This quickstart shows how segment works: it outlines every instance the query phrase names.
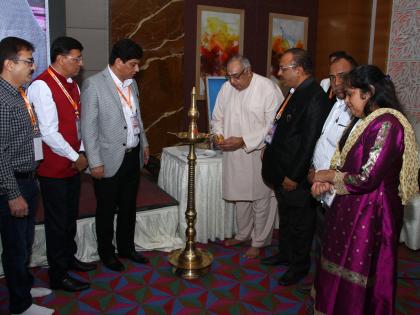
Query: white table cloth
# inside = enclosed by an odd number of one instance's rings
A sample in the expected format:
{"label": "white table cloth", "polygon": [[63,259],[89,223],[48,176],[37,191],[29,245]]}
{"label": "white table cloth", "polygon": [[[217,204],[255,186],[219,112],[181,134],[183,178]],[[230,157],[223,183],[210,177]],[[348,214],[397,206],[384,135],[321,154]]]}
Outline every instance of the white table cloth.
{"label": "white table cloth", "polygon": [[[153,250],[168,251],[184,247],[184,241],[179,238],[177,233],[178,219],[178,206],[170,206],[163,208],[136,212],[136,218],[135,235],[134,239],[136,250],[141,251],[149,251]],[[83,261],[88,262],[99,260],[97,249],[95,226],[95,217],[90,217],[77,220],[77,232],[75,240],[77,244],[77,258]],[[47,264],[45,233],[45,228],[43,224],[35,225],[35,233],[30,264],[31,267],[40,266],[46,266]],[[0,277],[3,276],[3,268],[0,261]],[[2,251],[2,246],[0,241],[0,254]],[[116,223],[116,216],[114,220],[114,226]],[[115,234],[114,236],[114,245],[115,243]]]}
{"label": "white table cloth", "polygon": [[420,195],[418,195],[405,206],[404,211],[404,221],[400,237],[400,242],[403,242],[409,249],[416,250],[420,249]]}
{"label": "white table cloth", "polygon": [[[233,237],[236,230],[235,219],[235,207],[234,203],[227,202],[222,199],[222,155],[218,151],[215,157],[197,158],[195,170],[195,207],[197,212],[196,229],[196,241],[202,243],[207,243],[209,240],[222,239]],[[163,149],[161,159],[161,166],[158,181],[158,185],[169,194],[173,196],[179,203],[179,235],[185,241],[185,231],[187,226],[185,219],[185,211],[187,207],[188,164],[187,155],[189,148],[188,146],[181,146],[177,147],[168,147]],[[198,149],[199,156],[203,156],[203,151]]]}

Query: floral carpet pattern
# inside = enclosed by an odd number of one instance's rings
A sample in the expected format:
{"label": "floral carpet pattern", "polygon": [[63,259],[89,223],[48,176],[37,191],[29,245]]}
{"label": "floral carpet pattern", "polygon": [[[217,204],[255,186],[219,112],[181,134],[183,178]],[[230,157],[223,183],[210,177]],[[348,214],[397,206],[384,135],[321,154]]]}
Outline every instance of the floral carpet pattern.
{"label": "floral carpet pattern", "polygon": [[[167,254],[162,252],[149,252],[143,253],[150,258],[150,265],[139,265],[123,259],[126,269],[123,273],[114,272],[99,264],[97,270],[87,273],[71,273],[77,278],[91,282],[91,289],[78,293],[69,293],[62,291],[55,291],[50,296],[34,299],[35,303],[56,309],[54,314],[67,315],[83,315],[104,314],[108,315],[167,314],[181,315],[188,314],[224,314],[228,315],[267,314],[307,314],[311,304],[309,294],[298,285],[284,288],[277,285],[276,279],[285,271],[284,267],[273,267],[260,265],[257,260],[249,260],[242,257],[246,246],[225,247],[220,242],[208,243],[206,248],[215,256],[210,273],[196,280],[189,281],[174,276],[167,260]],[[401,245],[399,251],[399,263],[397,299],[397,314],[420,314],[420,252],[411,251]],[[0,314],[8,314],[8,295],[4,279],[0,279]],[[37,286],[48,286],[47,268],[33,268]],[[276,249],[275,245],[262,250],[262,256],[271,255]]]}

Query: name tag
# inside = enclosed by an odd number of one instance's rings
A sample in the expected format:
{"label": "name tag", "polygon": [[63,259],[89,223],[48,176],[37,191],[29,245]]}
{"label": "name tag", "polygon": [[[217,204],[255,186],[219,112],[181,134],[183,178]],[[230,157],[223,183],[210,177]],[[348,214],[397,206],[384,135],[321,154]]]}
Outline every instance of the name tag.
{"label": "name tag", "polygon": [[137,112],[135,113],[133,113],[130,117],[131,122],[133,130],[134,135],[138,135],[140,132],[140,121]]}
{"label": "name tag", "polygon": [[274,123],[271,123],[270,126],[269,130],[265,138],[265,143],[270,144],[271,144],[273,137],[274,134],[277,126],[278,125]]}
{"label": "name tag", "polygon": [[40,137],[35,137],[34,139],[33,137],[34,149],[34,157],[35,161],[38,161],[43,159],[42,141],[42,138]]}

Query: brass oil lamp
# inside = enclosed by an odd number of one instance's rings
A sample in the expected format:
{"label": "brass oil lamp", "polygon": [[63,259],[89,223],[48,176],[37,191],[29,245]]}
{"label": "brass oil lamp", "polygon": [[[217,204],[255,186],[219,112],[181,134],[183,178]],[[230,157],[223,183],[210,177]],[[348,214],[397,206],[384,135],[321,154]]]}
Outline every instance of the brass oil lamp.
{"label": "brass oil lamp", "polygon": [[168,256],[169,263],[173,266],[174,273],[186,279],[195,279],[205,274],[209,271],[213,258],[212,254],[208,251],[196,248],[196,244],[195,240],[196,232],[195,225],[197,214],[195,207],[195,167],[197,157],[195,151],[195,145],[196,143],[208,140],[210,135],[198,132],[197,122],[199,115],[196,104],[196,98],[195,87],[193,87],[191,94],[191,106],[188,112],[189,122],[188,132],[172,133],[184,142],[188,143],[189,147],[188,162],[188,192],[187,207],[185,215],[187,226],[185,233],[186,237],[186,244],[185,248],[172,251]]}

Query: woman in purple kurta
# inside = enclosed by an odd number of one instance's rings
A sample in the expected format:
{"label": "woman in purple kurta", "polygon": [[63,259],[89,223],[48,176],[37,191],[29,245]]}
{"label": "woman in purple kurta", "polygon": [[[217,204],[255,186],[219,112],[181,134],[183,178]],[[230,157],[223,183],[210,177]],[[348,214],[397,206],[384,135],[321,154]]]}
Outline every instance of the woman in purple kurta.
{"label": "woman in purple kurta", "polygon": [[337,195],[326,215],[326,224],[321,256],[314,285],[315,307],[315,314],[355,315],[360,314],[394,314],[395,308],[397,246],[403,218],[403,204],[415,193],[418,167],[417,150],[412,128],[402,114],[392,81],[376,67],[370,65],[357,67],[349,74],[346,101],[355,119],[343,136],[332,162],[333,170],[320,171],[315,176],[315,183],[311,190],[315,196],[333,190]]}

